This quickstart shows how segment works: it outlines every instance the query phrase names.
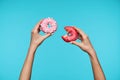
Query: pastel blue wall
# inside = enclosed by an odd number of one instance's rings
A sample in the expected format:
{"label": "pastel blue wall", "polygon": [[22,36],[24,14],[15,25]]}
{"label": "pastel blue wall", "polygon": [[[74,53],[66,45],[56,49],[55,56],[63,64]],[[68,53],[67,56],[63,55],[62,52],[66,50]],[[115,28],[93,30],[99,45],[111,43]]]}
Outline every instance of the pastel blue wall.
{"label": "pastel blue wall", "polygon": [[120,62],[119,64],[120,58],[120,41],[120,36],[119,38],[120,30],[120,1],[118,0],[67,0],[69,1],[62,0],[56,1],[58,0],[37,0],[39,1],[34,0],[30,1],[31,0],[18,0],[20,1],[14,0],[0,0],[0,80],[17,80],[19,77],[20,72],[22,67],[29,47],[30,39],[30,35],[31,31],[34,26],[40,19],[48,17],[52,17],[56,20],[58,24],[58,29],[56,33],[52,36],[46,40],[42,44],[37,50],[36,53],[34,63],[32,74],[32,80],[93,80],[93,76],[91,66],[88,55],[77,47],[68,43],[65,43],[61,38],[61,36],[65,34],[64,26],[67,25],[74,25],[80,28],[86,32],[90,38],[91,41],[93,45],[96,50],[99,60],[106,76],[107,80],[120,80]]}

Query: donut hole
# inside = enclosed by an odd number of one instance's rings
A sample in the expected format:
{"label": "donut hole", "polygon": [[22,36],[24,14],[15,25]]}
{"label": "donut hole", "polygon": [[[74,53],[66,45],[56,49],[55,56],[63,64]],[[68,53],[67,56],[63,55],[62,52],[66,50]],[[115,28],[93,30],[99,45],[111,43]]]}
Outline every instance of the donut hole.
{"label": "donut hole", "polygon": [[48,28],[52,27],[51,26],[48,22]]}
{"label": "donut hole", "polygon": [[72,36],[72,34],[71,33],[67,33],[68,36]]}

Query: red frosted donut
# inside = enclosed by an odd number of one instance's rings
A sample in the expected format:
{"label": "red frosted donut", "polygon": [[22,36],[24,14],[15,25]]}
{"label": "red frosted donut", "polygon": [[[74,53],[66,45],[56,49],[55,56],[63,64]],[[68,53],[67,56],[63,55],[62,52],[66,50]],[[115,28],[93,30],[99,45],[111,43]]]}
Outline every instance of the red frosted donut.
{"label": "red frosted donut", "polygon": [[[56,21],[54,19],[50,18],[46,18],[44,19],[40,22],[41,28],[40,26],[40,30],[41,30],[46,33],[54,33],[56,31],[57,27]],[[50,27],[49,28],[49,26],[50,26]]]}
{"label": "red frosted donut", "polygon": [[72,26],[66,26],[64,29],[68,32],[67,35],[62,36],[62,38],[65,42],[69,42],[74,41],[78,39],[78,33],[74,27]]}

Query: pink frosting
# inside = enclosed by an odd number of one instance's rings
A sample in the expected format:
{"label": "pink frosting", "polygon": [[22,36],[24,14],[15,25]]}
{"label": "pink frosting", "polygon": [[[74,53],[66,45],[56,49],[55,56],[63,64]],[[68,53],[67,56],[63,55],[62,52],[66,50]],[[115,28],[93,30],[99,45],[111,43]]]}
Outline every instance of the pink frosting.
{"label": "pink frosting", "polygon": [[[44,19],[40,22],[41,28],[40,26],[40,30],[41,30],[46,33],[54,33],[56,31],[57,27],[57,25],[55,20],[51,18],[46,18]],[[47,26],[50,25],[50,27]]]}

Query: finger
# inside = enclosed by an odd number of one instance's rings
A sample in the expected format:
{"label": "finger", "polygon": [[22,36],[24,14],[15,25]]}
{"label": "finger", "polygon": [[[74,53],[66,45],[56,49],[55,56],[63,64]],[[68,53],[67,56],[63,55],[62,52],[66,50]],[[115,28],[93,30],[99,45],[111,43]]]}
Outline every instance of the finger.
{"label": "finger", "polygon": [[75,41],[72,41],[69,43],[79,46],[79,43]]}
{"label": "finger", "polygon": [[74,41],[69,42],[81,48],[82,46],[82,44],[78,42]]}
{"label": "finger", "polygon": [[40,28],[41,26],[40,25],[41,19],[36,25],[33,30],[36,32],[40,32]]}
{"label": "finger", "polygon": [[38,29],[40,26],[42,20],[41,20],[36,24],[35,29]]}
{"label": "finger", "polygon": [[83,37],[87,35],[80,29],[76,27],[74,27],[82,38],[85,38]]}
{"label": "finger", "polygon": [[43,36],[45,39],[52,35],[53,34],[50,33],[46,34]]}

